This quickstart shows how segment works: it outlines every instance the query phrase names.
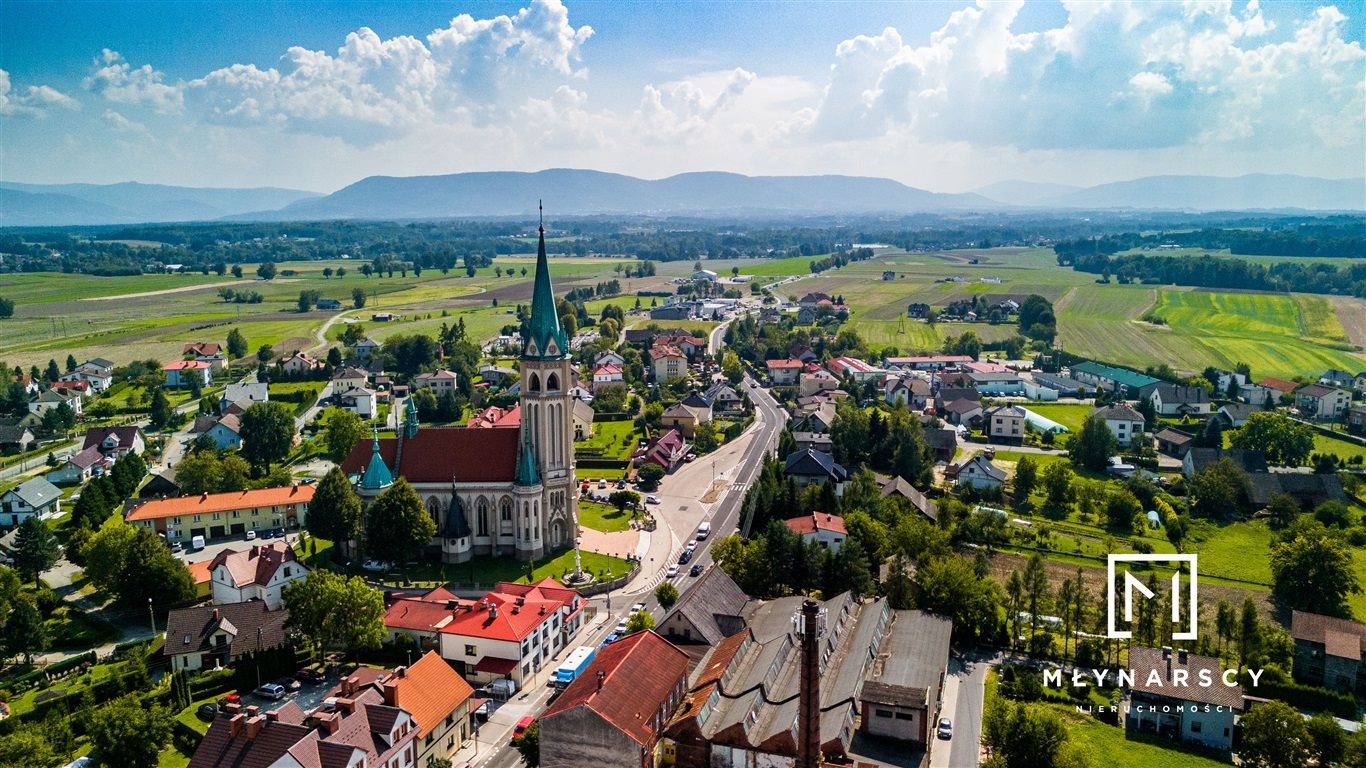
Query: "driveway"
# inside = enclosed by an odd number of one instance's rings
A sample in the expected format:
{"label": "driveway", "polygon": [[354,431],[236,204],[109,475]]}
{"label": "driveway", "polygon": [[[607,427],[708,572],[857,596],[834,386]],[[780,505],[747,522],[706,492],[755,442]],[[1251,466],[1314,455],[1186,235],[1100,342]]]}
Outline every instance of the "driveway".
{"label": "driveway", "polygon": [[951,659],[945,685],[940,717],[951,719],[953,734],[949,741],[935,739],[930,761],[930,768],[971,768],[979,764],[985,680],[989,662],[965,655],[962,659]]}

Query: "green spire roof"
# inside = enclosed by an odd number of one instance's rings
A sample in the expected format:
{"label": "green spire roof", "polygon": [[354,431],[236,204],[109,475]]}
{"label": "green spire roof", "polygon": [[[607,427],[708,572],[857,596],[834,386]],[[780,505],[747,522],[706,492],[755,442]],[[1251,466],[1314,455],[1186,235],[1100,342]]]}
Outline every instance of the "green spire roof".
{"label": "green spire roof", "polygon": [[393,478],[391,473],[380,454],[380,448],[377,428],[373,430],[372,457],[360,481],[360,488],[367,490],[378,490],[386,488],[393,484]]}
{"label": "green spire roof", "polygon": [[535,457],[529,439],[523,439],[518,459],[515,484],[519,486],[530,486],[539,485],[541,481],[536,465]]}
{"label": "green spire roof", "polygon": [[411,397],[406,398],[404,429],[405,428],[407,438],[412,438],[416,436],[419,427],[418,418],[418,414],[414,399]]}
{"label": "green spire roof", "polygon": [[[528,339],[523,356],[542,359],[563,357],[568,354],[568,342],[560,322],[550,278],[544,238],[543,222],[539,229],[538,251]],[[557,350],[556,354],[548,354],[547,349],[553,341]]]}

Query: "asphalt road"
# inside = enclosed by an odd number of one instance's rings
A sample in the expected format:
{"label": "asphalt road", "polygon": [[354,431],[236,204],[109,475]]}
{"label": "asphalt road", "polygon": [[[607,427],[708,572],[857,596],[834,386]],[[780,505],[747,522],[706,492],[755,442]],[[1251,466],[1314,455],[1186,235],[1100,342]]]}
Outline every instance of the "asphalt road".
{"label": "asphalt road", "polygon": [[985,678],[991,662],[966,655],[963,659],[951,659],[946,680],[943,707],[940,716],[950,718],[952,725],[952,740],[937,741],[930,762],[931,768],[972,768],[978,765],[981,739]]}

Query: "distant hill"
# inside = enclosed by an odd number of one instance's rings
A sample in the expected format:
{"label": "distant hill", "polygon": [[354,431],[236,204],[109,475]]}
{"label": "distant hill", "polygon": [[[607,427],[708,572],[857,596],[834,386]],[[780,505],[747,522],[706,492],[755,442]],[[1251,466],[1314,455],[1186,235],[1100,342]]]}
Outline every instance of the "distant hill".
{"label": "distant hill", "polygon": [[1011,205],[1033,207],[1049,206],[1053,201],[1066,195],[1084,189],[1077,186],[1061,184],[1032,182],[1020,180],[1008,180],[999,182],[974,190],[975,193],[992,200]]}
{"label": "distant hill", "polygon": [[277,188],[199,188],[144,184],[132,182],[105,185],[83,184],[48,185],[0,182],[0,226],[29,226],[132,223],[213,220],[250,211],[277,209],[306,198],[317,197],[316,193]]}
{"label": "distant hill", "polygon": [[754,177],[718,172],[681,174],[656,181],[590,170],[554,169],[537,172],[487,172],[415,177],[369,177],[325,197],[299,201],[280,210],[235,217],[264,219],[427,218],[482,216],[523,216],[535,213],[536,199],[552,200],[556,215],[647,213],[673,214],[814,213],[870,214],[999,208],[998,204],[976,195],[940,194],[910,187],[889,179],[843,176]]}
{"label": "distant hill", "polygon": [[1001,202],[1034,207],[1104,209],[1120,208],[1205,211],[1226,210],[1278,210],[1297,209],[1327,211],[1366,211],[1366,179],[1327,179],[1290,175],[1251,174],[1237,177],[1187,176],[1155,176],[1070,190],[1060,185],[1034,184],[1026,182],[1005,182],[978,190],[979,194]]}

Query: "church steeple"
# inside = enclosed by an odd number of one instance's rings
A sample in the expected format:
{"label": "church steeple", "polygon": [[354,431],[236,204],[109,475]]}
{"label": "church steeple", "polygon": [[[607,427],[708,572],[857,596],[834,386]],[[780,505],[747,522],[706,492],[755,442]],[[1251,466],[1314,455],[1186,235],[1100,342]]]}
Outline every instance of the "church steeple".
{"label": "church steeple", "polygon": [[[568,353],[568,342],[560,322],[551,283],[545,246],[543,219],[543,212],[539,229],[538,249],[528,338],[524,350],[523,358],[552,359],[562,357]],[[550,352],[553,343],[554,353]]]}
{"label": "church steeple", "polygon": [[391,473],[380,454],[380,447],[377,426],[373,431],[372,454],[371,459],[365,470],[360,482],[360,487],[365,490],[380,490],[393,485],[393,478]]}

